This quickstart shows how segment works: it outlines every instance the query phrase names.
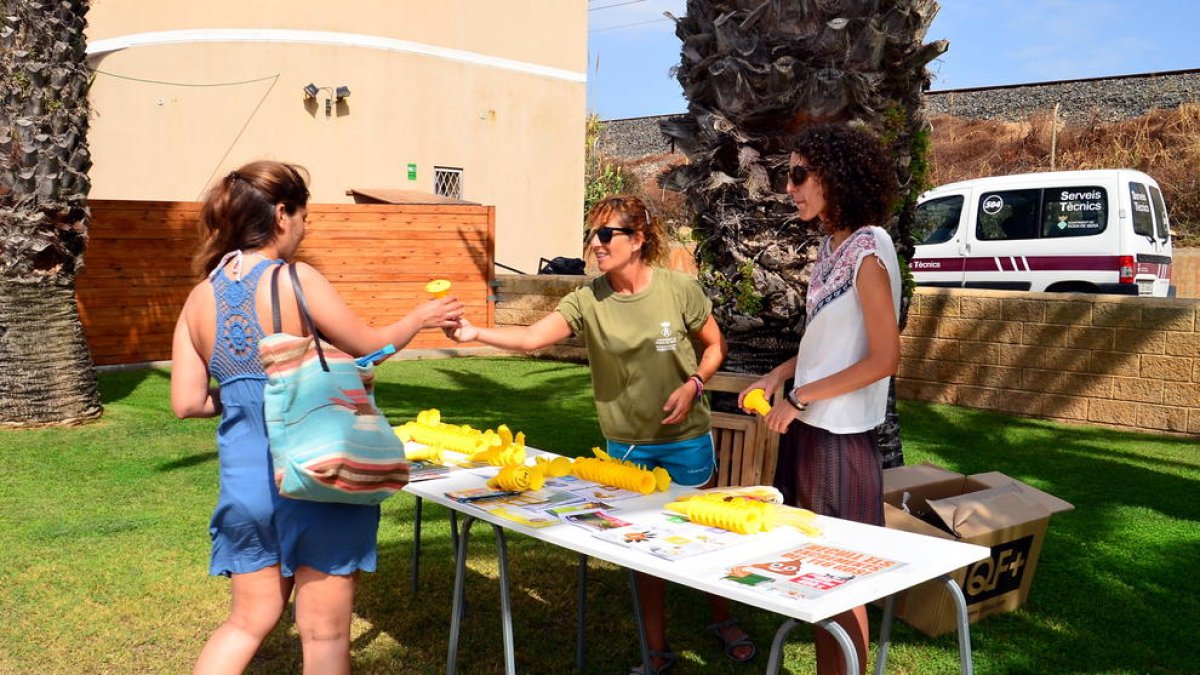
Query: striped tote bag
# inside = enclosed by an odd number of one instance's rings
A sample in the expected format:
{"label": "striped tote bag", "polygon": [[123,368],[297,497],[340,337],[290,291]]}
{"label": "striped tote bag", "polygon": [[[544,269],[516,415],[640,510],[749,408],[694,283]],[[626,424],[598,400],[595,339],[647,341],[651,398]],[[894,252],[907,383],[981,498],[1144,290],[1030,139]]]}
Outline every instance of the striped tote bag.
{"label": "striped tote bag", "polygon": [[402,444],[374,402],[374,366],[359,367],[352,357],[320,339],[309,313],[294,266],[289,264],[288,269],[303,320],[309,328],[310,338],[281,333],[278,299],[278,265],[272,270],[271,293],[274,333],[259,341],[259,355],[268,379],[265,388],[264,409],[277,488],[284,497],[313,501],[376,505],[408,484],[409,469]]}

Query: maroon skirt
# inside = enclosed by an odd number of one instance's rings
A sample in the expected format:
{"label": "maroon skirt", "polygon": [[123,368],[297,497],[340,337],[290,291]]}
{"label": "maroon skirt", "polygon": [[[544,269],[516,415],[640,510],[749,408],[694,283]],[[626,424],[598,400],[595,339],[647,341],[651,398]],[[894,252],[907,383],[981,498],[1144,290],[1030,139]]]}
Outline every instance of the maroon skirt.
{"label": "maroon skirt", "polygon": [[870,431],[852,434],[836,434],[795,420],[780,440],[778,462],[774,482],[788,504],[808,509],[820,514],[873,525],[884,525],[882,491],[882,463],[874,432]]}

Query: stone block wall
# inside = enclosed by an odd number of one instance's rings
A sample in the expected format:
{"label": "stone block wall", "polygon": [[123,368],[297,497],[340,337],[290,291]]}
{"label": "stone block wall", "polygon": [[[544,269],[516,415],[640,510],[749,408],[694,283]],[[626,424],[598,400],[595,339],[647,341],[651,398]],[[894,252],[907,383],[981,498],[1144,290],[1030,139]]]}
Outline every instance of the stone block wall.
{"label": "stone block wall", "polygon": [[[1024,293],[960,289],[921,289],[917,290],[902,339],[902,359],[896,387],[900,398],[966,406],[1061,421],[1105,425],[1140,431],[1200,434],[1200,299],[1167,300],[1103,295]],[[497,277],[496,325],[530,325],[553,310],[561,297],[587,281],[583,276],[505,276]],[[587,359],[580,341],[573,339],[538,352],[537,356],[578,361]]]}
{"label": "stone block wall", "polygon": [[1169,300],[1100,295],[1023,293],[958,289],[918,289],[902,339],[902,360],[896,388],[900,398],[967,406],[1064,421],[1107,425],[1136,430],[1200,434],[1200,300]]}

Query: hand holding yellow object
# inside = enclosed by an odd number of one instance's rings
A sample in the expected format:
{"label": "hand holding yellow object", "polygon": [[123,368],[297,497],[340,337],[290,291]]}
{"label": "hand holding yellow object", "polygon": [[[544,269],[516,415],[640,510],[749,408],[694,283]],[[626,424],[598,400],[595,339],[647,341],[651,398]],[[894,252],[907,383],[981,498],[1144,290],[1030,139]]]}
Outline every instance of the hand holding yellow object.
{"label": "hand holding yellow object", "polygon": [[436,279],[427,283],[425,287],[425,291],[434,297],[439,299],[447,296],[450,290],[452,285],[450,281],[445,279]]}
{"label": "hand holding yellow object", "polygon": [[744,409],[755,412],[764,417],[771,411],[771,405],[766,399],[764,390],[760,388],[752,389],[744,398],[743,403]]}

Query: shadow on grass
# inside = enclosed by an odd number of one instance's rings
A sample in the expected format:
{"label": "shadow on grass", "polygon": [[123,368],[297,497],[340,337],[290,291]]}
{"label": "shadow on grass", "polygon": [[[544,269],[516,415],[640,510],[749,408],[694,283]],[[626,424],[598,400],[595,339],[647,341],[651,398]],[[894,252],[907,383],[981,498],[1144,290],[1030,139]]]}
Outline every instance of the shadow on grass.
{"label": "shadow on grass", "polygon": [[118,372],[108,372],[99,378],[99,385],[102,402],[106,404],[122,401],[142,385],[145,381],[155,379],[169,381],[169,371],[147,368],[143,369]]}
{"label": "shadow on grass", "polygon": [[190,468],[199,465],[212,462],[217,461],[218,457],[218,451],[214,451],[199,453],[168,462],[157,465],[155,469],[160,472],[166,472]]}
{"label": "shadow on grass", "polygon": [[[902,412],[905,429],[921,429],[920,434],[906,433],[906,443],[917,445],[948,467],[963,473],[1001,471],[1073,503],[1077,510],[1053,516],[1026,607],[1019,612],[988,618],[973,628],[976,656],[985,672],[1014,673],[1075,672],[1195,672],[1194,655],[1178,643],[1178,627],[1200,624],[1200,607],[1194,573],[1200,563],[1200,502],[1194,498],[1200,485],[1200,453],[1195,439],[1139,435],[1085,427],[1066,427],[1036,420],[1003,417],[982,411],[909,404]],[[1141,454],[1124,450],[1124,446],[1141,448]]]}

